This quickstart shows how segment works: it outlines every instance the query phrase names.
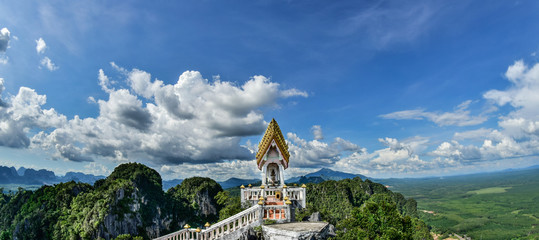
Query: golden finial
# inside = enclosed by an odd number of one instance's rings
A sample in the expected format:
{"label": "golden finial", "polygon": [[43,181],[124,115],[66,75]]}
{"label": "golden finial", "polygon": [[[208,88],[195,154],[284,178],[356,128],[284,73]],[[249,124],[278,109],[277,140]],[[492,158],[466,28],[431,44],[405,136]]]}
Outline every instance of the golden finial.
{"label": "golden finial", "polygon": [[187,224],[185,224],[184,228],[187,229],[191,227]]}
{"label": "golden finial", "polygon": [[287,200],[289,200],[289,198],[290,197],[286,196],[284,198],[285,202]]}
{"label": "golden finial", "polygon": [[306,188],[306,185],[304,184],[301,185],[302,188]]}
{"label": "golden finial", "polygon": [[248,187],[251,188],[253,186],[250,184],[248,184]]}
{"label": "golden finial", "polygon": [[266,187],[263,185],[261,185],[260,188],[263,189]]}
{"label": "golden finial", "polygon": [[293,203],[289,200],[288,199],[285,203],[288,205],[292,204]]}
{"label": "golden finial", "polygon": [[258,205],[263,205],[263,201],[261,199],[258,203]]}
{"label": "golden finial", "polygon": [[285,184],[284,183],[283,188],[287,188],[287,185]]}
{"label": "golden finial", "polygon": [[241,185],[240,188],[243,189],[245,188],[244,185]]}
{"label": "golden finial", "polygon": [[264,201],[264,196],[263,198],[262,196],[258,199],[262,201],[263,199]]}
{"label": "golden finial", "polygon": [[204,226],[207,228],[211,226],[210,225],[208,221]]}
{"label": "golden finial", "polygon": [[198,232],[196,233],[201,232],[201,230],[198,226],[196,230],[194,231]]}

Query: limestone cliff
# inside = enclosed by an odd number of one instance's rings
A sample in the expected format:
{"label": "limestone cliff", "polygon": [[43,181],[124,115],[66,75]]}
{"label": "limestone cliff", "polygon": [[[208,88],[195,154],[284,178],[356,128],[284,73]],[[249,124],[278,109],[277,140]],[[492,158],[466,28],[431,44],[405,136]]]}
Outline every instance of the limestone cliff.
{"label": "limestone cliff", "polygon": [[222,189],[218,183],[209,178],[195,177],[184,180],[180,185],[168,190],[167,194],[171,196],[175,201],[182,204],[188,208],[183,214],[192,217],[187,220],[191,223],[200,225],[206,222],[215,222],[218,220],[219,206],[214,198]]}

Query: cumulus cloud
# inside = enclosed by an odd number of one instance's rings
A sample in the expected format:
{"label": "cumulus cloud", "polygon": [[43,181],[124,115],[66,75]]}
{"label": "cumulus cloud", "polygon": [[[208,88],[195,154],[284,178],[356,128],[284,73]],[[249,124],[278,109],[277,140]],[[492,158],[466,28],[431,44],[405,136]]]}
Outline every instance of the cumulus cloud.
{"label": "cumulus cloud", "polygon": [[509,104],[515,108],[515,110],[509,114],[508,118],[522,118],[534,121],[539,120],[539,94],[537,94],[539,91],[539,64],[536,63],[534,66],[530,67],[525,64],[521,59],[508,67],[505,75],[512,85],[507,90],[491,90],[482,95],[485,99],[490,100],[499,105],[502,106]]}
{"label": "cumulus cloud", "polygon": [[428,112],[424,110],[420,109],[412,110],[407,110],[399,111],[382,115],[379,116],[387,119],[406,120],[428,120],[433,122],[440,126],[468,126],[477,125],[485,122],[488,118],[482,115],[474,116],[470,115],[468,108],[473,101],[469,100],[459,104],[454,112]]}
{"label": "cumulus cloud", "polygon": [[388,173],[398,174],[419,172],[436,168],[438,165],[430,161],[423,160],[416,151],[423,151],[423,147],[430,141],[426,138],[420,137],[415,137],[402,141],[392,138],[380,138],[378,141],[387,147],[383,148],[370,153],[366,151],[356,152],[344,157],[335,163],[335,168],[347,172],[355,172],[369,175],[373,174]]}
{"label": "cumulus cloud", "polygon": [[309,167],[313,168],[317,167],[328,166],[340,160],[344,154],[352,152],[361,152],[366,150],[347,140],[340,138],[335,138],[332,142],[328,143],[315,139],[310,141],[300,138],[294,133],[289,132],[287,135],[287,141],[291,158],[294,162],[294,167]]}
{"label": "cumulus cloud", "polygon": [[[24,124],[15,128],[9,126],[2,129],[10,130],[17,129],[22,143],[16,144],[5,142],[4,146],[41,148],[52,152],[52,159],[65,159],[78,162],[85,162],[103,159],[120,162],[127,161],[142,161],[148,164],[174,166],[179,164],[194,165],[216,164],[227,167],[230,159],[241,161],[253,159],[253,150],[240,144],[242,137],[261,134],[267,125],[260,108],[266,106],[276,106],[278,98],[283,98],[283,92],[288,90],[262,76],[255,76],[240,86],[219,79],[213,82],[204,79],[200,73],[195,71],[187,71],[180,75],[177,82],[173,84],[167,84],[157,79],[152,79],[151,74],[139,69],[126,70],[111,62],[112,67],[124,78],[127,88],[117,85],[100,69],[97,76],[98,82],[104,92],[108,93],[108,99],[87,98],[99,107],[99,115],[95,117],[81,118],[77,116],[69,120],[52,110],[44,110],[40,108],[46,101],[45,96],[36,94],[34,90],[22,87],[20,96],[35,94],[24,98],[34,99],[30,105],[35,107],[19,107],[18,100],[14,98],[8,105],[18,110],[8,115],[2,115],[2,120],[10,124],[19,124],[17,114],[38,116],[28,120],[28,124]],[[28,131],[37,127],[48,129],[32,136]],[[56,115],[61,121],[53,119]],[[9,136],[17,136],[14,132]],[[6,138],[10,140],[17,138]]]}
{"label": "cumulus cloud", "polygon": [[47,46],[46,45],[45,41],[41,38],[40,37],[37,41],[36,39],[36,50],[38,54],[40,54],[44,53]]}
{"label": "cumulus cloud", "polygon": [[[256,160],[245,161],[235,160],[230,161],[213,163],[205,163],[199,164],[187,163],[180,165],[172,165],[164,164],[159,169],[165,179],[184,178],[199,176],[211,176],[212,179],[219,181],[224,181],[232,177],[246,179],[261,179],[262,172],[258,170]],[[288,169],[284,174],[289,174],[291,173]],[[287,178],[291,175],[286,175],[285,178]]]}
{"label": "cumulus cloud", "polygon": [[9,47],[10,35],[10,31],[6,28],[5,27],[0,30],[0,53],[4,53],[6,52],[8,47]]}
{"label": "cumulus cloud", "polygon": [[4,89],[4,80],[0,78],[0,146],[4,146],[16,148],[22,148],[30,146],[30,140],[27,135],[31,129],[46,129],[60,127],[66,122],[66,117],[56,112],[53,108],[47,109],[41,109],[47,98],[43,95],[39,95],[33,90],[25,87],[21,87],[16,95],[10,98],[8,101],[4,102],[1,95]]}
{"label": "cumulus cloud", "polygon": [[54,71],[58,69],[59,67],[55,64],[54,64],[50,58],[46,57],[45,57],[41,60],[40,65],[46,68],[50,71]]}
{"label": "cumulus cloud", "polygon": [[[511,85],[505,90],[500,90],[494,89],[486,92],[483,97],[487,100],[499,106],[510,105],[515,109],[506,115],[499,118],[498,125],[499,129],[487,129],[483,128],[462,132],[455,133],[453,141],[442,143],[432,154],[437,157],[456,160],[473,162],[474,161],[489,161],[499,159],[511,158],[529,156],[535,156],[539,154],[539,94],[539,63],[531,67],[525,64],[523,60],[518,60],[512,65],[508,67],[505,76]],[[480,146],[469,145],[465,147],[455,140],[466,140],[469,139],[482,142]]]}
{"label": "cumulus cloud", "polygon": [[323,137],[323,133],[320,125],[314,125],[311,129],[311,131],[313,134],[315,140],[321,140],[325,137]]}

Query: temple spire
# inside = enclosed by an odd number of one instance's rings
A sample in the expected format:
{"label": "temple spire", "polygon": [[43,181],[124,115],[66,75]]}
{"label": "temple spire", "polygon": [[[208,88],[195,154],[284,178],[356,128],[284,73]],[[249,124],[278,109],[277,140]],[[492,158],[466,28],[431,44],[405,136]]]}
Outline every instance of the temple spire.
{"label": "temple spire", "polygon": [[257,164],[260,168],[260,163],[274,141],[278,148],[283,158],[286,162],[286,167],[287,167],[289,160],[290,155],[288,151],[288,146],[280,129],[275,119],[272,119],[267,128],[264,135],[261,140],[258,147],[258,151],[256,155]]}

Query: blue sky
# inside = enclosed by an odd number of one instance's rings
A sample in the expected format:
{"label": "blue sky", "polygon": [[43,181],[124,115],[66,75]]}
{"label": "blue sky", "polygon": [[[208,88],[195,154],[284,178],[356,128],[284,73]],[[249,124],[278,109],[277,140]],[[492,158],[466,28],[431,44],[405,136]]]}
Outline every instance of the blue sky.
{"label": "blue sky", "polygon": [[231,177],[258,177],[259,173],[253,161],[257,144],[271,117],[277,120],[289,144],[291,155],[290,167],[285,174],[294,177],[323,167],[375,177],[412,177],[450,175],[531,166],[539,163],[539,68],[537,64],[539,47],[539,4],[535,1],[419,1],[187,1],[161,2],[135,1],[121,2],[99,1],[64,2],[0,1],[0,165],[49,169],[61,174],[71,170],[106,175],[117,165],[129,161],[141,162],[158,170],[165,179],[206,176],[221,180]]}

